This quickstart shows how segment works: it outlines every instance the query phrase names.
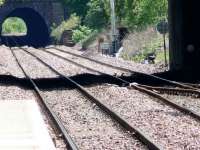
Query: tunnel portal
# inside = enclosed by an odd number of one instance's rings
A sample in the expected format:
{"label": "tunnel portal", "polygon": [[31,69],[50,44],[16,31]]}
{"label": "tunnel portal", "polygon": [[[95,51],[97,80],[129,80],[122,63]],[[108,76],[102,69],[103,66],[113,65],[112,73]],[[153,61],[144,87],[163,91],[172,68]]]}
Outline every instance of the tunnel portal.
{"label": "tunnel portal", "polygon": [[8,15],[5,19],[9,18],[10,17],[17,17],[23,19],[26,24],[27,30],[27,34],[24,36],[13,35],[7,36],[2,36],[2,43],[11,46],[20,45],[18,46],[27,45],[37,47],[39,47],[47,45],[49,42],[50,37],[49,34],[50,32],[47,25],[41,15],[34,10],[30,8],[17,8]]}
{"label": "tunnel portal", "polygon": [[27,34],[22,36],[11,35],[7,36],[1,34],[1,44],[4,44],[10,46],[21,46],[26,45],[36,47],[42,47],[47,45],[50,41],[50,37],[51,27],[55,24],[60,24],[67,15],[63,14],[67,14],[66,9],[62,5],[60,1],[56,0],[42,0],[38,1],[32,0],[27,1],[21,0],[6,0],[4,4],[5,5],[0,6],[0,30],[2,34],[2,25],[7,18],[12,17],[16,17],[20,18],[25,22],[27,29]]}

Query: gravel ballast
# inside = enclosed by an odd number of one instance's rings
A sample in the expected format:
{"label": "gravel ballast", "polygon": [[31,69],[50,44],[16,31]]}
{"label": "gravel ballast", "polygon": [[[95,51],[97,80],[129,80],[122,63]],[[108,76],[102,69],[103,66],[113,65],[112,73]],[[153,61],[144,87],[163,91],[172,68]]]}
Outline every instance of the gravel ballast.
{"label": "gravel ballast", "polygon": [[[75,90],[59,89],[54,90],[50,91],[43,91],[47,99],[47,102],[51,104],[54,110],[61,118],[68,130],[71,135],[81,149],[141,149],[145,149],[147,148],[143,145],[136,139],[132,137],[127,133],[121,129],[116,122],[114,122],[93,104],[86,99],[79,93]],[[41,55],[42,54],[36,56],[42,57],[48,63],[57,69],[63,71],[64,65],[67,69],[66,65],[54,58]],[[42,77],[42,75],[46,76],[45,71],[49,69],[45,67],[37,73],[37,69],[31,69],[27,70],[28,74],[32,76],[32,71],[34,77]],[[23,67],[27,63],[26,65],[30,68],[35,67],[35,61],[31,61],[34,59],[31,55],[32,58],[28,58],[28,62],[23,62]],[[17,50],[20,62],[24,60],[27,54],[22,53]],[[76,74],[77,70],[80,74],[80,68],[75,70],[72,69],[70,73],[66,69],[64,72],[69,75]],[[43,66],[40,62],[37,66],[39,68]]]}
{"label": "gravel ballast", "polygon": [[90,102],[79,93],[75,90],[66,90],[62,89],[64,90],[44,92],[46,96],[47,100],[51,105],[53,107],[54,111],[58,113],[64,124],[75,141],[80,149],[84,150],[89,149],[87,150],[94,149],[113,149],[111,150],[120,149],[146,149],[146,147],[142,145],[139,141],[123,131],[119,126],[103,113],[101,111],[96,105]]}
{"label": "gravel ballast", "polygon": [[84,66],[91,68],[98,71],[102,71],[101,72],[113,75],[116,74],[114,75],[119,75],[119,76],[123,74],[121,73],[125,73],[124,72],[117,69],[116,69],[102,65],[98,63],[96,63],[92,61],[79,57],[74,56],[63,52],[61,52],[55,49],[49,49],[47,50],[58,55],[64,57]]}
{"label": "gravel ballast", "polygon": [[35,97],[32,91],[30,90],[23,89],[19,87],[13,86],[0,86],[0,100],[26,100],[35,99]]}
{"label": "gravel ballast", "polygon": [[185,107],[194,111],[194,112],[198,112],[196,113],[200,114],[200,102],[199,98],[195,98],[183,96],[171,95],[163,94],[163,96],[172,100],[172,101],[177,103],[184,107]]}
{"label": "gravel ballast", "polygon": [[102,85],[103,86],[98,86],[86,88],[99,98],[111,108],[125,118],[134,126],[136,126],[146,133],[150,135],[154,141],[158,143],[166,149],[200,149],[200,131],[199,133],[200,127],[200,123],[190,116],[182,113],[158,101],[151,97],[145,95],[135,90],[125,88],[121,88],[116,86]]}
{"label": "gravel ballast", "polygon": [[[162,68],[162,69],[155,65],[151,64],[144,64],[136,63],[132,61],[128,61],[124,60],[121,58],[117,58],[104,55],[98,54],[94,55],[88,56],[89,57],[106,63],[111,64],[115,66],[122,67],[133,70],[133,71],[137,71],[149,74],[160,72],[164,71],[164,68]],[[78,54],[84,55],[84,52],[81,52],[74,49],[63,46],[59,46],[61,47],[57,47],[60,49]]]}
{"label": "gravel ballast", "polygon": [[[158,143],[164,149],[174,149],[178,150],[187,149],[200,149],[200,122],[190,116],[179,111],[155,99],[135,90],[124,87],[120,87],[113,85],[106,84],[97,86],[87,87],[87,88],[94,96],[98,98],[125,119],[133,126],[135,126],[151,137],[155,143]],[[89,101],[78,92],[76,90],[62,89],[53,89],[50,91],[43,91],[48,103],[52,106],[54,110],[63,121],[70,134],[81,149],[147,149],[144,145],[120,128],[118,124],[105,115],[97,106]],[[93,72],[83,69],[56,57],[33,48],[29,48],[29,51],[35,54],[60,72],[68,76],[73,76],[79,74],[87,73],[96,74]],[[23,66],[31,76],[33,78],[54,78],[58,76],[31,56],[20,50],[15,51]],[[148,73],[157,72],[153,65],[136,64],[109,57],[97,55],[99,56],[90,56],[101,61],[118,66],[122,66],[137,71]],[[0,86],[0,91],[2,100],[12,100],[12,98],[27,99],[34,98],[32,91],[13,86]],[[15,75],[18,77],[24,77],[17,68],[17,66],[9,50],[5,47],[2,51],[0,47],[0,50],[5,56],[0,63],[2,74],[10,74]],[[194,99],[183,97],[164,95],[172,100],[197,112],[200,113],[200,111],[198,99]],[[65,54],[59,53],[63,56],[69,58],[89,67],[100,68],[100,66],[92,64],[89,64],[89,62],[80,60]],[[55,135],[51,135],[55,138],[56,145],[60,145],[60,149],[65,149],[61,141]],[[102,66],[102,71],[113,74],[114,71]],[[70,48],[66,49],[63,45],[61,48],[67,51],[75,51]],[[77,51],[74,53],[82,54],[82,52]],[[9,63],[5,61],[9,59]],[[49,50],[53,52],[55,50]]]}
{"label": "gravel ballast", "polygon": [[[197,143],[200,143],[198,139],[200,136],[198,133],[200,126],[199,122],[189,116],[178,111],[164,104],[160,103],[156,101],[152,98],[134,90],[130,90],[117,87],[112,87],[110,92],[109,86],[96,86],[89,89],[95,96],[101,98],[103,103],[108,104],[111,108],[122,116],[126,119],[128,119],[133,126],[136,126],[148,134],[154,139],[155,143],[159,143],[161,145],[166,149],[181,149],[194,148],[198,149],[200,148]],[[47,63],[51,63],[50,59]],[[45,58],[49,57],[47,54]],[[55,68],[60,68],[59,66]]]}
{"label": "gravel ballast", "polygon": [[[22,100],[35,100],[37,99],[34,94],[32,90],[26,89],[16,85],[6,85],[7,82],[6,82],[2,85],[0,85],[0,100],[8,101],[13,100],[18,100],[20,104],[21,99]],[[14,76],[20,78],[25,78],[24,74],[23,73],[16,62],[9,48],[4,46],[1,46],[0,49],[0,53],[1,57],[0,62],[0,73],[2,76],[5,75],[9,75]],[[55,133],[52,127],[50,126],[49,121],[45,115],[44,116],[44,111],[41,110],[43,118],[45,122],[45,124],[48,130],[50,135],[53,140],[57,150],[66,150],[66,146],[63,141],[63,139],[58,136],[60,135],[55,134]]]}
{"label": "gravel ballast", "polygon": [[14,51],[17,57],[20,61],[20,62],[22,65],[24,69],[25,67],[27,72],[31,72],[31,77],[34,78],[54,78],[59,76],[57,75],[53,72],[51,70],[47,69],[46,68],[43,64],[42,66],[41,64],[37,59],[33,59],[33,57],[29,55],[25,52],[22,50],[16,50]]}
{"label": "gravel ballast", "polygon": [[16,62],[15,61],[14,57],[13,57],[11,52],[8,47],[4,46],[0,46],[0,57],[1,55],[0,62],[0,74],[3,75],[12,75],[18,77],[24,77],[23,73],[18,69],[18,66]]}
{"label": "gravel ballast", "polygon": [[[0,74],[3,75],[10,75],[21,78],[25,78],[24,74],[23,73],[19,68],[11,52],[8,47],[4,46],[1,46],[0,49],[0,53],[1,57],[0,62]],[[32,91],[30,90],[24,89],[20,87],[12,85],[12,86],[4,84],[0,86],[0,100],[13,100],[30,99],[35,99],[35,97]]]}
{"label": "gravel ballast", "polygon": [[67,62],[61,59],[44,52],[30,48],[28,51],[34,54],[38,57],[44,61],[48,64],[50,64],[50,65],[61,73],[67,76],[75,76],[75,75],[87,73],[92,74],[97,74],[96,72],[88,71],[88,70],[77,66],[73,64]]}

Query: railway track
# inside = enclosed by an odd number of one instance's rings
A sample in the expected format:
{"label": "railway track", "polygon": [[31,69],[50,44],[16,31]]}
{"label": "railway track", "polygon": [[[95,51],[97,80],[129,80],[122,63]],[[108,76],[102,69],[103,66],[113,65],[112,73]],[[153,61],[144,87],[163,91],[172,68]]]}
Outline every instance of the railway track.
{"label": "railway track", "polygon": [[[129,83],[129,87],[132,88],[134,88],[151,96],[159,100],[163,100],[161,101],[164,102],[164,103],[174,107],[175,108],[180,111],[188,114],[189,115],[190,115],[195,118],[199,121],[200,119],[199,115],[191,110],[188,109],[174,103],[170,100],[165,98],[160,95],[156,93],[151,91],[152,90],[148,90],[149,87],[143,87],[136,85],[138,84],[133,84]],[[42,63],[44,63],[45,66],[48,66],[55,71],[57,71],[57,73],[60,73],[52,67],[50,66],[38,57],[30,52],[27,52],[29,51],[22,49],[25,51],[30,55],[36,58],[38,58],[36,59]],[[60,75],[64,78],[67,76],[63,76],[63,74],[59,74]],[[183,90],[192,90],[190,89],[180,89]],[[113,79],[118,79],[114,77]],[[120,81],[122,81],[121,78]],[[88,67],[87,69],[89,69]]]}
{"label": "railway track", "polygon": [[144,85],[140,85],[138,84],[139,86],[153,91],[157,93],[164,94],[172,95],[185,96],[196,98],[200,98],[200,94],[199,91],[190,89],[175,88],[167,87],[157,87]]}
{"label": "railway track", "polygon": [[[189,115],[190,115],[198,120],[200,120],[200,116],[196,113],[191,110],[188,109],[183,107],[183,106],[177,104],[172,102],[171,100],[167,99],[156,93],[151,91],[146,88],[142,87],[137,86],[139,85],[134,85],[133,83],[133,85],[129,83],[130,84],[130,88],[133,88],[139,90],[139,91],[147,94],[159,100],[160,100],[166,104],[171,106],[182,112],[187,113]],[[64,74],[61,74],[56,70],[43,61],[38,57],[32,53],[28,51],[23,49],[25,51],[29,54],[34,57],[39,61],[52,69],[60,75],[65,78],[67,77],[62,75]],[[100,108],[101,106],[102,102],[99,106],[99,104],[97,104]],[[115,76],[114,79],[116,79]],[[81,89],[83,88],[84,89],[82,86]],[[121,82],[121,79],[120,80]],[[87,94],[86,95],[87,97]]]}
{"label": "railway track", "polygon": [[[71,84],[77,88],[87,99],[94,103],[100,108],[109,116],[119,124],[120,124],[123,129],[124,127],[124,129],[135,137],[136,137],[150,149],[154,150],[155,149],[161,149],[160,146],[159,146],[153,142],[152,141],[148,136],[138,129],[130,125],[126,120],[122,118],[117,114],[111,110],[107,106],[102,103],[96,98],[91,94],[84,89],[84,88],[74,81],[68,77],[62,74],[52,67],[36,56],[35,56],[27,51],[23,49],[25,51],[29,54],[34,57],[41,63],[45,66],[47,67],[55,73],[63,78],[63,81],[66,81],[67,83],[71,82]],[[39,91],[36,93],[42,93],[38,90],[40,89],[36,89]],[[24,72],[26,72],[24,69],[23,67]],[[33,82],[32,80],[33,84],[36,84]],[[28,77],[30,78],[29,75]]]}
{"label": "railway track", "polygon": [[[133,84],[134,85],[129,86],[132,87],[137,86]],[[148,89],[147,87],[143,87],[141,88]],[[159,87],[154,87],[157,88]],[[184,90],[186,90],[185,88]],[[189,90],[188,88],[187,90]],[[183,112],[185,112],[184,110]],[[196,118],[198,118],[197,116]],[[24,50],[24,49],[23,48],[23,50]],[[30,53],[29,52],[29,54],[30,54]],[[33,56],[33,55],[32,54],[32,56]],[[47,63],[47,65],[48,65],[48,64]],[[116,78],[115,77],[115,79],[116,79]],[[121,81],[122,81],[122,80],[121,79]],[[130,84],[130,83],[129,82],[129,84]],[[191,90],[191,89],[190,88],[190,90]],[[150,93],[150,95],[151,95],[151,94]],[[170,105],[171,105],[171,104],[170,103]],[[187,113],[188,113],[188,112],[187,111]],[[190,113],[189,112],[189,114],[190,114]],[[192,116],[193,116],[193,115],[192,114]],[[159,148],[160,148],[160,147],[159,146]]]}
{"label": "railway track", "polygon": [[181,87],[181,88],[197,90],[198,91],[200,86],[199,86],[195,84],[189,84],[189,83],[187,84],[174,81],[173,81],[166,79],[150,74],[148,74],[140,72],[135,71],[125,68],[106,63],[98,60],[95,60],[95,59],[84,56],[74,53],[68,51],[55,47],[50,47],[46,48],[46,50],[50,49],[54,48],[53,49],[58,51],[64,53],[77,57],[85,59],[102,65],[112,68],[122,71],[125,73],[128,73],[141,75],[145,77],[149,77],[153,79],[156,79],[163,82],[163,83],[167,83],[171,85],[174,85],[176,87]]}
{"label": "railway track", "polygon": [[77,146],[74,142],[71,137],[68,133],[62,122],[56,114],[57,113],[54,113],[52,109],[49,105],[45,100],[44,95],[43,97],[42,93],[36,84],[27,73],[20,63],[12,49],[10,49],[19,67],[24,74],[25,76],[29,81],[32,86],[32,88],[35,92],[37,97],[39,100],[40,104],[42,104],[42,105],[45,109],[49,115],[51,119],[54,123],[55,126],[56,124],[57,129],[62,135],[64,139],[66,144],[68,147],[68,149],[73,150],[78,150]]}
{"label": "railway track", "polygon": [[[184,107],[179,104],[178,104],[167,98],[155,92],[156,91],[155,90],[159,89],[159,91],[161,90],[165,91],[167,90],[165,88],[153,88],[150,86],[146,86],[135,84],[130,83],[127,81],[123,80],[120,78],[116,78],[116,77],[109,74],[108,74],[98,71],[95,70],[86,66],[84,66],[66,58],[55,54],[50,52],[48,52],[49,54],[54,55],[54,56],[69,62],[79,66],[80,67],[84,67],[91,71],[97,72],[101,74],[105,74],[111,77],[113,77],[114,80],[118,79],[122,84],[129,85],[129,88],[132,88],[138,90],[151,96],[155,98],[160,100],[166,104],[171,106],[185,113],[187,113],[196,118],[199,120],[200,120],[200,115],[192,110]],[[196,96],[199,93],[195,90],[189,89],[176,89],[176,91],[179,91],[192,94]],[[36,57],[38,58],[36,59],[41,59],[35,55],[28,51],[24,49],[23,50],[25,51],[31,55],[31,56]],[[172,90],[168,92],[174,92],[174,89],[172,89]],[[167,88],[168,91],[170,89],[168,88]],[[152,91],[153,89],[154,91]]]}
{"label": "railway track", "polygon": [[[68,59],[58,54],[56,54],[55,50],[59,52],[74,56],[79,58],[91,61],[92,63],[96,63],[111,68],[122,71],[126,74],[126,73],[137,74],[141,75],[145,77],[149,77],[155,80],[155,79],[160,81],[165,82],[171,85],[176,86],[174,87],[160,87],[148,86],[140,84],[138,84],[138,86],[145,87],[149,89],[150,90],[155,91],[161,94],[181,95],[184,96],[191,96],[195,98],[199,98],[200,96],[200,92],[197,86],[190,84],[186,84],[168,80],[156,76],[134,71],[120,67],[115,66],[90,58],[80,55],[70,52],[66,51],[56,48],[53,47],[54,52],[51,51],[50,48],[46,49],[41,49],[44,51],[52,55],[54,55],[76,65],[78,65],[88,69],[88,68],[89,67],[85,66],[76,62],[76,61],[72,59]],[[103,74],[110,75],[110,74],[95,70],[96,69],[89,68],[91,70],[98,72],[101,74]],[[121,76],[116,77],[119,79],[120,77]],[[122,81],[125,83],[125,80]]]}
{"label": "railway track", "polygon": [[195,88],[200,89],[200,84],[194,84],[188,83],[184,83],[184,84]]}
{"label": "railway track", "polygon": [[[166,79],[153,75],[135,71],[125,68],[116,66],[91,58],[81,55],[71,52],[64,50],[60,48],[54,47],[48,47],[41,50],[45,50],[45,51],[54,55],[56,55],[56,54],[46,50],[54,48],[53,49],[63,53],[87,60],[88,60],[94,63],[100,64],[107,67],[112,68],[119,71],[123,72],[122,75],[127,73],[136,74],[146,77],[151,77],[149,78],[155,79],[164,83],[167,83],[174,86],[176,87],[161,87],[147,86],[146,87],[148,87],[148,89],[156,91],[162,94],[167,94],[178,95],[187,96],[198,97],[199,99],[200,95],[200,85],[198,84],[183,83],[179,82],[173,81]],[[70,61],[68,58],[67,62],[68,61],[71,63],[75,63],[74,61]],[[82,67],[88,68],[87,67],[82,65]],[[146,85],[140,85],[143,87],[145,87],[145,86]],[[179,89],[182,88],[183,88],[183,90]],[[191,90],[186,90],[186,89],[190,89]],[[18,44],[14,41],[16,44],[16,45]],[[80,65],[78,64],[76,63],[76,65]],[[103,73],[99,71],[101,74]],[[38,48],[37,50],[39,50]],[[94,69],[93,71],[95,71]],[[117,77],[117,74],[116,75]]]}

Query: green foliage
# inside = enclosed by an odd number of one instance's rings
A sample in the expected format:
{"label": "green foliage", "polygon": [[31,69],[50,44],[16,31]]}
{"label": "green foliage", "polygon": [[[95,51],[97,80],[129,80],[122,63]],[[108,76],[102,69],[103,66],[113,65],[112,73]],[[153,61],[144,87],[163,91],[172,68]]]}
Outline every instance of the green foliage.
{"label": "green foliage", "polygon": [[[118,7],[115,9],[119,11],[117,11],[117,15],[120,19],[118,20],[122,21],[120,23],[125,25],[131,28],[142,28],[148,26],[148,25],[157,23],[159,20],[166,19],[167,17],[167,11],[168,5],[167,0],[154,0],[153,2],[149,0],[125,0],[124,3],[120,2],[120,0],[116,1],[121,4],[119,5],[115,5]],[[122,11],[122,12],[120,11],[121,9]]]}
{"label": "green foliage", "polygon": [[100,32],[101,31],[94,30],[88,37],[82,40],[82,47],[83,49],[87,49],[90,44],[94,41],[96,40],[96,38]]}
{"label": "green foliage", "polygon": [[25,23],[22,19],[15,17],[11,17],[7,19],[6,19],[3,24],[2,27],[2,32],[3,34],[18,33],[25,33],[27,32],[27,28]]}
{"label": "green foliage", "polygon": [[[164,51],[159,51],[157,54],[156,58],[155,63],[164,62],[165,60],[165,58]],[[169,61],[169,51],[168,49],[166,53],[167,59],[168,63]]]}
{"label": "green foliage", "polygon": [[64,6],[71,8],[69,9],[70,13],[75,13],[79,16],[80,16],[83,21],[85,17],[88,10],[88,8],[87,3],[91,0],[61,0]]}
{"label": "green foliage", "polygon": [[[166,0],[154,0],[153,2],[149,0],[115,0],[116,12],[117,20],[119,25],[127,26],[128,27],[132,29],[138,29],[143,28],[149,25],[154,24],[162,20],[167,18],[168,1]],[[90,27],[97,28],[101,27],[109,22],[110,12],[110,0],[90,0],[87,4],[87,6],[88,10],[86,15],[85,20],[86,25]]]}
{"label": "green foliage", "polygon": [[73,31],[73,35],[72,38],[75,43],[77,43],[85,39],[93,32],[92,29],[88,28],[90,27],[83,26],[79,26],[79,28]]}
{"label": "green foliage", "polygon": [[[159,22],[159,21],[167,18],[168,1],[166,0],[154,0],[153,2],[150,0],[115,0],[116,11],[117,21],[117,26],[125,26],[129,28],[134,30],[137,29],[141,29],[145,28],[150,25],[154,25]],[[87,39],[90,39],[90,36],[88,36],[87,31],[91,31],[89,33],[93,32],[92,31],[91,29],[98,30],[106,26],[106,25],[110,25],[110,0],[62,0],[64,6],[68,7],[70,11],[70,13],[76,13],[80,18],[81,22],[81,26],[73,32],[73,41],[78,42],[82,41],[82,43],[86,43],[86,46],[88,42],[83,42]],[[55,32],[58,32],[60,36],[63,30],[58,30]],[[143,53],[140,57],[144,57]]]}
{"label": "green foliage", "polygon": [[92,0],[87,4],[89,9],[90,10],[88,10],[86,15],[85,20],[84,19],[86,25],[92,28],[102,28],[107,22],[109,17],[107,15],[105,9],[104,2],[101,0]]}
{"label": "green foliage", "polygon": [[99,28],[105,25],[108,20],[108,13],[106,12],[107,0],[62,0],[63,5],[70,8],[70,10],[69,8],[70,13],[76,13],[79,17],[80,15],[81,20],[83,23],[83,24],[92,28]]}
{"label": "green foliage", "polygon": [[[147,0],[115,0],[115,7],[118,24],[121,25],[126,26],[132,29],[136,29],[143,28],[149,25],[157,23],[159,21],[167,18],[168,0],[153,0],[155,1]],[[104,5],[106,9],[106,13],[110,16],[110,0],[102,0],[104,1]]]}
{"label": "green foliage", "polygon": [[[126,26],[132,29],[138,29],[143,28],[149,25],[157,23],[159,21],[167,18],[167,11],[168,1],[166,0],[153,0],[155,1],[147,0],[115,0],[116,12],[118,23],[120,25]],[[109,19],[110,15],[110,0],[59,0],[63,3],[63,7],[65,7],[69,8],[69,12],[70,14],[75,13],[80,17],[81,23],[83,25],[85,25],[91,28],[99,29],[110,23]],[[4,3],[5,0],[0,0],[0,5]],[[62,27],[66,22],[66,21],[61,25]]]}
{"label": "green foliage", "polygon": [[[154,52],[156,53],[156,60],[154,61],[159,62],[164,61],[164,57],[163,44],[163,38],[161,37],[159,37],[155,39],[150,43],[146,44],[143,48],[138,54],[131,58],[131,60],[135,61],[136,62],[140,62],[144,61],[145,57],[146,59],[147,54]],[[126,56],[125,56],[126,58],[128,57]]]}
{"label": "green foliage", "polygon": [[74,14],[72,14],[68,20],[62,22],[59,26],[55,27],[56,26],[52,27],[52,29],[51,36],[53,37],[58,41],[60,41],[62,34],[65,30],[75,29],[75,28],[79,26],[80,22],[80,18]]}
{"label": "green foliage", "polygon": [[4,4],[5,0],[0,0],[0,6]]}

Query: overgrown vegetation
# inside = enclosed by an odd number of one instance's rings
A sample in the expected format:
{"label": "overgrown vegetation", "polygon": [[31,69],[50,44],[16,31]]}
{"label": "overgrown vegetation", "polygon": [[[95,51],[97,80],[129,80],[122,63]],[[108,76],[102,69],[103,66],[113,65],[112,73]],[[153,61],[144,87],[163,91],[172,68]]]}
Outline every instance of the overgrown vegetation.
{"label": "overgrown vegetation", "polygon": [[2,32],[3,34],[7,34],[14,33],[12,34],[22,33],[26,34],[27,32],[27,28],[25,23],[22,19],[15,17],[9,17],[11,18],[7,18],[4,22],[2,26]]}
{"label": "overgrown vegetation", "polygon": [[108,22],[109,17],[107,16],[109,16],[106,12],[105,4],[104,1],[100,0],[92,0],[86,5],[88,6],[88,10],[85,17],[84,21],[85,25],[89,26],[91,28],[99,29],[105,26]]}
{"label": "overgrown vegetation", "polygon": [[[116,5],[116,9],[117,21],[119,26],[126,26],[130,29],[140,29],[148,26],[149,25],[157,23],[160,19],[167,18],[166,13],[167,15],[167,0],[154,0],[153,2],[149,0],[115,0]],[[103,28],[111,23],[109,23],[110,15],[110,0],[59,0],[63,3],[63,7],[68,7],[70,11],[71,14],[74,13],[78,16],[74,16],[70,18],[72,20],[68,21],[63,21],[62,24],[57,27],[54,26],[53,29],[57,28],[52,34],[54,35],[53,36],[58,38],[58,34],[63,31],[65,29],[71,28],[69,24],[71,24],[76,27],[77,24],[81,23],[81,25],[86,26],[94,30]],[[3,4],[4,0],[0,0],[0,4]],[[54,32],[59,32],[57,33]]]}
{"label": "overgrown vegetation", "polygon": [[[151,25],[155,25],[157,23],[161,20],[167,18],[167,0],[156,0],[152,3],[151,1],[147,0],[115,0],[117,22],[117,26],[125,26],[129,28],[129,30],[140,30],[145,28]],[[81,26],[75,29],[73,36],[73,38],[75,42],[79,42],[83,40],[88,38],[87,31],[92,31],[100,30],[103,28],[108,28],[110,25],[110,0],[62,0],[63,4],[69,7],[70,7],[71,14],[72,13],[76,13],[79,17],[81,22]],[[82,34],[86,32],[86,36]],[[83,31],[82,26],[83,26],[85,31]]]}
{"label": "overgrown vegetation", "polygon": [[72,14],[68,20],[62,22],[60,25],[56,27],[57,26],[52,27],[52,31],[51,36],[55,38],[54,39],[58,42],[60,41],[62,37],[62,33],[66,30],[73,30],[72,40],[76,43],[83,41],[83,40],[88,38],[92,32],[96,31],[86,26],[82,25],[80,25],[81,23],[80,16],[79,18],[76,14]]}
{"label": "overgrown vegetation", "polygon": [[81,19],[83,21],[85,17],[88,10],[88,8],[87,3],[91,1],[89,0],[61,0],[61,3],[62,1],[64,7],[67,6],[65,7],[70,7],[69,11],[71,12],[69,12],[70,14],[74,13],[78,15]]}
{"label": "overgrown vegetation", "polygon": [[88,37],[82,40],[82,47],[83,49],[87,49],[92,42],[95,41],[96,38],[101,31],[99,30],[95,30],[89,35],[88,36]]}
{"label": "overgrown vegetation", "polygon": [[76,14],[72,14],[68,20],[64,21],[58,26],[56,26],[56,25],[52,27],[52,31],[51,36],[55,38],[55,40],[60,41],[63,31],[68,30],[72,30],[77,28],[80,24],[80,16],[79,18]]}
{"label": "overgrown vegetation", "polygon": [[[154,0],[153,2],[149,0],[115,0],[116,14],[117,22],[117,26],[124,26],[128,28],[133,34],[137,31],[139,35],[143,31],[148,27],[151,26],[155,27],[158,22],[162,20],[167,20],[167,16],[168,0]],[[110,0],[62,0],[63,4],[70,7],[71,13],[76,13],[80,17],[81,25],[76,27],[73,33],[73,40],[76,42],[80,42],[87,47],[89,43],[94,40],[97,35],[98,31],[104,28],[110,28]],[[150,41],[147,40],[147,43],[142,43],[138,42],[143,46],[140,46],[139,52],[132,57],[133,55],[129,53],[123,53],[124,58],[133,60],[139,62],[145,59],[147,54],[155,51],[155,49],[159,49],[162,44],[163,40],[159,36],[155,36],[155,34],[151,34],[148,36],[152,36]],[[161,50],[156,50],[157,58],[157,62],[164,58],[163,51]],[[142,39],[146,35],[141,35]]]}
{"label": "overgrown vegetation", "polygon": [[[166,13],[167,15],[167,7],[168,5],[167,0],[154,0],[153,2],[149,0],[115,0],[116,6],[116,12],[118,24],[121,25],[126,26],[132,29],[143,28],[151,24],[153,24],[164,18],[167,18]],[[69,7],[70,13],[76,13],[79,17],[81,21],[82,25],[88,26],[95,29],[97,28],[101,28],[108,24],[109,20],[110,12],[110,0],[59,0],[63,3],[63,7]],[[0,5],[4,3],[4,0],[0,0]]]}
{"label": "overgrown vegetation", "polygon": [[5,0],[0,0],[0,6],[4,4]]}
{"label": "overgrown vegetation", "polygon": [[[153,2],[149,0],[115,0],[116,6],[116,13],[119,26],[120,25],[126,26],[130,28],[131,29],[138,29],[143,28],[151,24],[157,23],[160,20],[168,18],[166,17],[167,13],[168,1],[166,0],[154,0]],[[102,27],[108,24],[109,20],[110,12],[110,0],[62,0],[65,5],[70,6],[72,14],[73,13],[75,13],[80,16],[82,21],[83,21],[84,25],[96,28]]]}
{"label": "overgrown vegetation", "polygon": [[128,27],[132,29],[140,29],[156,23],[161,20],[167,18],[167,11],[168,5],[167,0],[154,0],[153,2],[149,0],[126,0],[122,1],[120,0],[116,0],[116,11],[118,18],[119,23]]}
{"label": "overgrown vegetation", "polygon": [[[59,0],[62,2],[63,6],[69,8],[70,14],[72,14],[68,20],[64,20],[60,25],[55,25],[52,27],[52,31],[51,35],[56,41],[60,41],[63,31],[68,30],[73,30],[73,41],[77,43],[80,42],[85,46],[92,42],[98,34],[101,29],[110,29],[110,0]],[[160,20],[167,19],[167,15],[168,1],[166,0],[154,0],[153,2],[150,0],[115,0],[116,17],[117,23],[117,27],[127,27],[130,32],[134,33],[140,31],[144,31],[147,27],[151,26],[155,26]],[[155,39],[151,44],[145,44],[145,46],[142,46],[141,52],[136,57],[132,58],[132,55],[128,54],[124,54],[124,56],[127,55],[125,58],[130,58],[136,61],[139,61],[145,58],[146,53],[153,51],[160,43],[160,41]],[[15,24],[12,28],[9,21],[5,23],[5,27],[6,32],[10,32],[11,28],[15,32],[18,30],[23,32],[22,25],[17,26],[17,28]],[[4,0],[0,0],[0,5],[3,4]],[[16,23],[20,22],[17,19]],[[158,57],[160,54],[158,52]]]}
{"label": "overgrown vegetation", "polygon": [[[160,35],[158,35],[152,39],[147,40],[150,41],[145,43],[144,44],[141,48],[141,49],[137,51],[132,55],[129,54],[125,52],[122,57],[127,60],[133,60],[133,61],[141,63],[144,62],[145,59],[147,59],[148,54],[154,53],[156,56],[155,63],[164,62],[165,57],[164,56],[163,41],[163,37]],[[167,60],[169,60],[168,53],[169,53],[167,49]]]}
{"label": "overgrown vegetation", "polygon": [[73,41],[77,43],[87,38],[88,38],[88,36],[94,31],[88,27],[84,26],[79,26],[78,29],[74,30],[73,32],[73,36],[72,37]]}

